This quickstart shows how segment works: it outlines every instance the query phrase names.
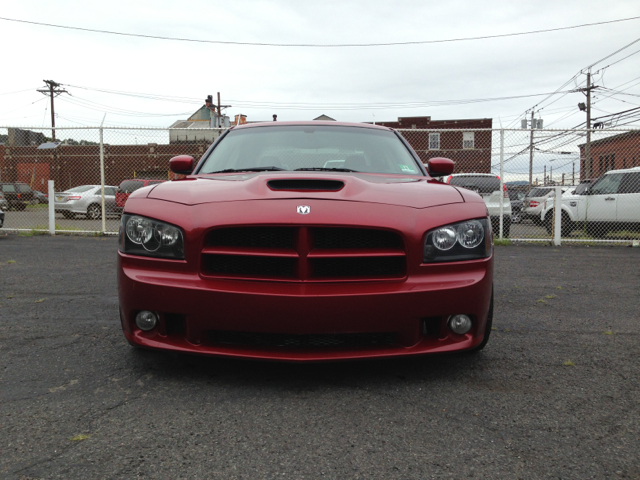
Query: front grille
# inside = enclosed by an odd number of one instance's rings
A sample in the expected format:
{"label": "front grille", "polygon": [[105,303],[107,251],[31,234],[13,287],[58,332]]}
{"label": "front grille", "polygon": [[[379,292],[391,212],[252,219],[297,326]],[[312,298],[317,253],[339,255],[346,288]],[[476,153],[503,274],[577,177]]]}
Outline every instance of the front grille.
{"label": "front grille", "polygon": [[205,276],[268,280],[295,281],[349,281],[404,278],[406,270],[406,254],[401,236],[395,232],[377,229],[303,226],[257,226],[221,228],[210,231],[207,235],[201,258],[201,272]]}
{"label": "front grille", "polygon": [[214,345],[226,346],[259,348],[282,349],[330,349],[388,347],[397,344],[397,334],[385,332],[361,333],[333,334],[306,334],[302,335],[288,334],[229,331],[208,331],[209,342]]}
{"label": "front grille", "polygon": [[348,249],[357,248],[402,248],[402,243],[401,239],[397,233],[383,230],[359,229],[355,228],[312,228],[312,232],[315,248],[324,249],[339,249],[344,248]]}
{"label": "front grille", "polygon": [[312,272],[312,277],[317,278],[334,278],[357,277],[379,277],[398,276],[403,274],[405,257],[348,257],[346,258],[319,258],[311,260]]}
{"label": "front grille", "polygon": [[265,278],[275,277],[290,278],[294,278],[296,258],[280,257],[256,256],[226,255],[215,255],[205,255],[203,261],[203,270],[205,274],[214,275],[247,276]]}
{"label": "front grille", "polygon": [[340,191],[344,186],[344,182],[336,180],[297,179],[283,179],[281,180],[271,180],[267,182],[268,187],[273,190],[309,191]]}
{"label": "front grille", "polygon": [[208,234],[207,243],[208,246],[215,246],[267,248],[293,248],[294,242],[295,228],[285,227],[237,227],[233,228],[217,229],[212,231]]}

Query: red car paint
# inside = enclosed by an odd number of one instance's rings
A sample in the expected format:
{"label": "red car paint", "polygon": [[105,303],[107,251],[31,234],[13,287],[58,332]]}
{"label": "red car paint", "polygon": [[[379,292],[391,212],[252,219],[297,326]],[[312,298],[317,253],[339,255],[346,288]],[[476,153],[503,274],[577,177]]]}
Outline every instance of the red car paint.
{"label": "red car paint", "polygon": [[116,206],[116,210],[120,212],[124,209],[125,204],[132,192],[140,188],[164,182],[166,180],[150,179],[129,179],[122,181],[116,192],[115,198]]}
{"label": "red car paint", "polygon": [[[118,284],[123,332],[130,343],[147,348],[236,357],[298,361],[334,360],[450,352],[475,349],[490,331],[490,307],[492,303],[493,256],[471,260],[434,263],[424,263],[424,245],[427,232],[446,225],[486,217],[486,208],[481,196],[439,182],[422,172],[411,175],[373,173],[268,171],[195,175],[132,192],[124,212],[180,226],[184,236],[184,259],[179,261],[118,252]],[[267,232],[291,231],[292,241],[288,248],[216,245],[211,239],[245,226]],[[209,259],[230,257],[242,260],[251,269],[252,262],[265,258],[294,265],[288,275],[267,270],[257,273],[211,271]],[[361,248],[318,248],[320,237],[338,232],[338,236],[349,234],[398,239],[394,245],[371,245]],[[380,274],[376,271],[354,276],[340,267],[345,264],[352,265],[380,257],[403,267]],[[272,187],[281,179],[298,186],[302,180],[343,182],[340,188],[328,191]],[[449,316],[463,313],[473,318],[473,329],[464,335],[455,334],[446,326]],[[158,313],[159,325],[149,332],[136,327],[135,315],[143,309]],[[330,123],[334,125],[374,129],[382,127]],[[266,128],[253,124],[236,129]],[[436,168],[450,173],[441,161]],[[305,215],[298,212],[301,205],[309,210]],[[298,123],[277,122],[281,125],[302,125]]]}

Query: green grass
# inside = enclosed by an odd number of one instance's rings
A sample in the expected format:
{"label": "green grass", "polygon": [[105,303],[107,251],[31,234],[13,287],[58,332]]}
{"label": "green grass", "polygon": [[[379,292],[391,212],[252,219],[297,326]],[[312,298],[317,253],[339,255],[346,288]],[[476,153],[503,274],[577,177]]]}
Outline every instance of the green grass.
{"label": "green grass", "polygon": [[[29,231],[22,231],[18,233],[18,236],[28,237],[36,235],[49,235],[49,226],[37,225]],[[55,224],[55,232],[62,231],[83,231],[83,229],[76,227],[62,227],[61,225]],[[101,232],[97,232],[97,233],[101,235]]]}
{"label": "green grass", "polygon": [[495,237],[493,242],[495,246],[496,245],[507,246],[512,244],[511,240],[506,238],[500,239]]}
{"label": "green grass", "polygon": [[32,210],[39,209],[46,209],[48,208],[48,204],[30,204],[26,206],[26,209]]}

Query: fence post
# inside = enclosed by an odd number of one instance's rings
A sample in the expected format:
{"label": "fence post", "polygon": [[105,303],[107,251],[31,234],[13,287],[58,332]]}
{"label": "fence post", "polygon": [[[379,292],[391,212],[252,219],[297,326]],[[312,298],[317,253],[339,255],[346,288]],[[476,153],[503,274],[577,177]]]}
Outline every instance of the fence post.
{"label": "fence post", "polygon": [[504,129],[501,129],[500,132],[500,204],[499,213],[500,217],[499,222],[499,239],[502,240],[503,238],[503,228],[504,206],[504,173],[503,169],[504,163]]}
{"label": "fence post", "polygon": [[555,189],[554,206],[554,237],[553,242],[555,246],[561,245],[561,216],[562,210],[561,206],[562,202],[562,190],[560,186],[556,185]]}
{"label": "fence post", "polygon": [[54,180],[48,180],[48,203],[49,225],[49,232],[51,236],[55,235],[55,195]]}
{"label": "fence post", "polygon": [[[105,184],[104,161],[104,155],[103,132],[103,127],[101,123],[99,134],[100,158],[101,189],[101,211],[102,229],[102,233],[105,234],[106,230],[106,222],[105,199]],[[104,123],[104,117],[103,120]]]}

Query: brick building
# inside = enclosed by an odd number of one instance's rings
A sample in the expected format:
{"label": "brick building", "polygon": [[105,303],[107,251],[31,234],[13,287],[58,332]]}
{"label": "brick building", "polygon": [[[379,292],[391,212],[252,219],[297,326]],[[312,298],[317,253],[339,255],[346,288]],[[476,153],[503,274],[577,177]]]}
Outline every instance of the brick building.
{"label": "brick building", "polygon": [[580,144],[580,176],[581,180],[585,178],[594,178],[599,176],[610,170],[629,168],[640,166],[640,130],[636,130],[593,141],[590,142],[591,172],[587,172],[585,164],[585,144]]}
{"label": "brick building", "polygon": [[[492,119],[432,120],[430,116],[422,116],[420,117],[400,117],[397,121],[385,122],[376,122],[376,124],[400,130],[402,134],[420,157],[424,164],[432,157],[444,157],[452,159],[455,163],[455,173],[472,172],[490,173],[491,169],[492,127]],[[414,132],[405,130],[417,130]]]}
{"label": "brick building", "polygon": [[[100,184],[100,151],[98,145],[61,145],[54,150],[40,150],[35,146],[19,146],[13,147],[0,144],[0,178],[4,181],[17,181],[26,183],[36,190],[46,190],[48,179],[54,180],[56,190],[61,191],[79,185]],[[207,142],[184,144],[113,145],[104,144],[105,176],[105,185],[118,185],[122,180],[132,178],[150,178],[171,179],[173,174],[169,171],[169,159],[176,155],[187,154],[199,159],[210,144]]]}

